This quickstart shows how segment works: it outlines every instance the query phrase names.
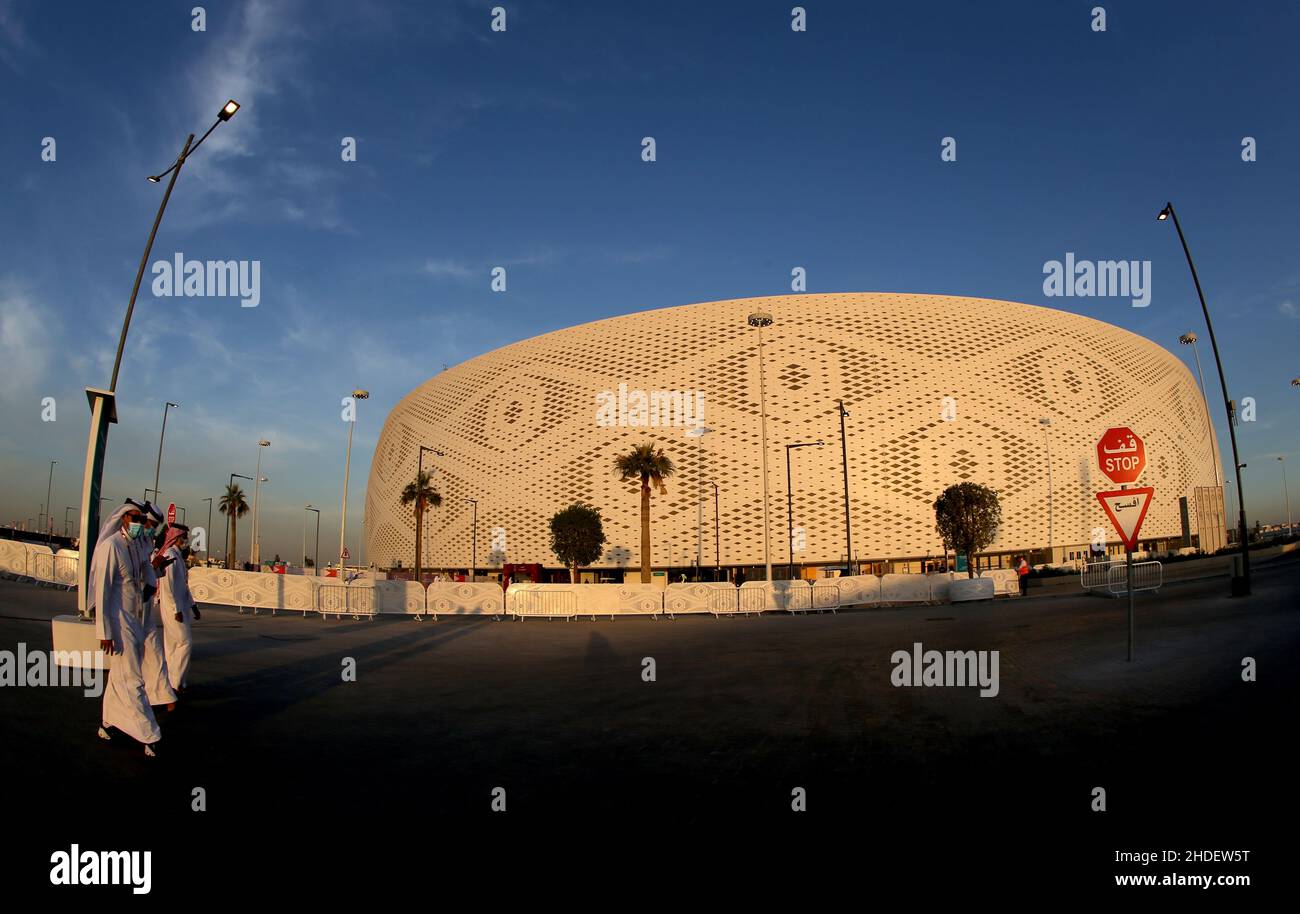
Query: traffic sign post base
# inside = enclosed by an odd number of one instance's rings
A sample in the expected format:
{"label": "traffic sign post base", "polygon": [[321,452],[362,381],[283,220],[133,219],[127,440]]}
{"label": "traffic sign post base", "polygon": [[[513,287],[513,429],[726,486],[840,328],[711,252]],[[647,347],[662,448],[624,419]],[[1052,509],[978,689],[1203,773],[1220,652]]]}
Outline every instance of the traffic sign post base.
{"label": "traffic sign post base", "polygon": [[1135,638],[1135,619],[1133,577],[1133,565],[1132,554],[1131,550],[1126,550],[1126,565],[1128,600],[1128,662],[1132,662],[1134,658]]}

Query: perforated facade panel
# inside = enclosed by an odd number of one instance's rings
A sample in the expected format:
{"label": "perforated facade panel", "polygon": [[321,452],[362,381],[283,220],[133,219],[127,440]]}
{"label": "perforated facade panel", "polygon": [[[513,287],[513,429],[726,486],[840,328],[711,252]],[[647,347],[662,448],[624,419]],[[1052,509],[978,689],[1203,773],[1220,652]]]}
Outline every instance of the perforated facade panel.
{"label": "perforated facade panel", "polygon": [[[446,370],[401,399],[386,421],[373,458],[366,498],[367,553],[379,567],[414,563],[414,515],[399,504],[400,490],[415,477],[419,443],[444,451],[444,457],[424,456],[445,505],[428,513],[426,567],[468,567],[471,559],[471,506],[462,499],[478,498],[478,566],[511,562],[557,563],[548,546],[549,516],[576,499],[601,508],[609,543],[602,566],[639,564],[639,485],[617,481],[612,460],[641,441],[660,442],[678,467],[665,495],[652,498],[652,538],[655,566],[687,566],[694,560],[701,512],[703,566],[715,564],[713,485],[719,484],[722,565],[763,563],[758,332],[745,322],[751,311],[769,311],[775,322],[764,331],[772,561],[781,565],[787,553],[785,443],[824,440],[826,446],[793,451],[794,524],[805,529],[804,562],[840,562],[844,556],[843,490],[837,397],[845,401],[854,550],[860,560],[938,554],[931,502],[944,487],[967,479],[994,487],[1002,499],[1004,523],[992,550],[1038,549],[1048,544],[1048,444],[1039,418],[1050,418],[1054,545],[1085,545],[1107,521],[1093,494],[1110,485],[1095,466],[1095,442],[1108,425],[1128,425],[1145,438],[1149,465],[1140,483],[1157,488],[1142,538],[1179,535],[1178,498],[1214,481],[1212,437],[1195,379],[1177,357],[1141,336],[1089,318],[1037,306],[976,298],[846,292],[700,303],[606,319],[518,342]],[[621,383],[630,391],[676,391],[703,395],[705,436],[690,439],[683,428],[601,424],[597,395],[618,393]]]}

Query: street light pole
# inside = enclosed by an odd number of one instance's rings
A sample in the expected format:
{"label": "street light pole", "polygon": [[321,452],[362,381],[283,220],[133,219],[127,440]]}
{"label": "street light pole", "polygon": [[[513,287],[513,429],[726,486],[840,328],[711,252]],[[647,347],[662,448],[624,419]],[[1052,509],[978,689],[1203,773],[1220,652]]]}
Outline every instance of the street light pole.
{"label": "street light pole", "polygon": [[1289,501],[1289,490],[1287,485],[1287,481],[1284,456],[1278,456],[1277,459],[1281,464],[1284,490],[1284,498],[1286,507],[1287,519],[1287,533],[1288,539],[1292,534],[1292,519]]}
{"label": "street light pole", "polygon": [[769,499],[767,437],[767,421],[765,401],[765,369],[764,365],[763,328],[772,325],[773,319],[770,313],[758,311],[750,314],[747,319],[748,326],[758,329],[758,346],[760,385],[761,448],[763,503],[763,531],[765,578],[769,583],[772,579],[770,548]]}
{"label": "street light pole", "polygon": [[50,460],[49,479],[47,485],[46,520],[48,529],[47,536],[47,544],[52,542],[52,479],[53,469],[58,460]]}
{"label": "street light pole", "polygon": [[791,460],[791,450],[811,446],[823,446],[824,442],[819,440],[815,442],[809,442],[786,444],[787,486],[788,512],[788,540],[789,554],[788,577],[793,580],[793,532],[792,509],[793,502]]}
{"label": "street light pole", "polygon": [[719,488],[716,481],[710,481],[714,489],[715,499],[715,582],[721,580],[720,571],[720,525],[719,502]]}
{"label": "street light pole", "polygon": [[1052,467],[1050,447],[1050,435],[1049,430],[1052,424],[1051,419],[1047,417],[1043,417],[1038,420],[1044,431],[1046,451],[1048,484],[1048,566],[1055,565],[1055,560],[1053,544],[1053,496]]}
{"label": "street light pole", "polygon": [[470,577],[470,583],[474,582],[476,575],[476,569],[477,561],[476,557],[477,535],[477,499],[470,498],[466,498],[465,501],[471,503],[473,507],[472,536],[472,563]]}
{"label": "street light pole", "polygon": [[[316,522],[315,545],[313,561],[313,576],[319,576],[319,550],[320,510],[309,503],[305,507],[305,511],[313,511],[316,515]],[[304,526],[304,567],[305,565],[305,528]],[[305,523],[305,514],[304,516],[304,525]]]}
{"label": "street light pole", "polygon": [[211,524],[213,501],[213,497],[208,497],[200,499],[209,503],[209,512],[207,525],[204,530],[205,563],[210,565],[210,546]]}
{"label": "street light pole", "polygon": [[154,491],[156,496],[158,495],[161,462],[168,412],[170,408],[179,408],[180,405],[169,401],[165,403],[156,466]]}
{"label": "street light pole", "polygon": [[1239,523],[1242,570],[1241,578],[1233,580],[1232,595],[1247,596],[1251,591],[1251,579],[1247,523],[1240,469],[1240,460],[1235,432],[1234,415],[1234,406],[1229,397],[1225,376],[1211,319],[1196,269],[1172,202],[1168,202],[1157,218],[1161,221],[1172,218],[1187,260],[1205,319],[1220,380],[1225,409],[1228,416],[1228,426],[1237,481],[1237,493],[1239,504]]}
{"label": "street light pole", "polygon": [[703,437],[714,430],[701,425],[688,429],[686,436],[697,439],[697,463],[700,483],[697,490],[697,549],[695,561],[695,573],[697,582],[702,574],[702,546],[703,500],[704,496],[703,483]]}
{"label": "street light pole", "polygon": [[853,575],[850,510],[849,483],[847,460],[846,426],[845,421],[848,414],[841,399],[837,399],[837,406],[840,419],[841,442],[842,448],[843,484],[846,543],[846,562],[845,569],[846,575]]}
{"label": "street light pole", "polygon": [[257,463],[257,468],[255,472],[255,486],[253,516],[252,542],[250,550],[250,563],[254,566],[254,570],[260,570],[260,546],[259,507],[260,483],[268,480],[260,474],[260,461],[262,457],[262,449],[270,446],[270,441],[266,439],[260,439],[258,443],[259,447]]}
{"label": "street light pole", "polygon": [[75,509],[73,507],[69,506],[65,508],[65,531],[64,535],[67,539],[70,535],[70,525],[71,521],[67,513]]}
{"label": "street light pole", "polygon": [[[344,555],[346,548],[347,501],[350,470],[350,454],[354,427],[356,422],[355,403],[352,403],[353,409],[349,422],[349,429],[347,449],[345,463],[345,473],[343,493],[339,555],[339,577],[341,583],[346,583],[346,561]],[[355,388],[352,392],[352,400],[361,400],[368,399],[369,391]]]}

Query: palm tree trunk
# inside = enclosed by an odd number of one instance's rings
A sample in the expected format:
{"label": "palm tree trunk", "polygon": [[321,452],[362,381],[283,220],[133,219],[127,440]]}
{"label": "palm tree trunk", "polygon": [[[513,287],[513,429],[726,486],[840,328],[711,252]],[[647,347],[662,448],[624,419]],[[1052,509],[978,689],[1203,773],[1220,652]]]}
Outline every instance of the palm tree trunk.
{"label": "palm tree trunk", "polygon": [[415,548],[416,546],[416,559],[417,583],[419,583],[419,578],[423,573],[422,550],[422,510],[418,499],[417,498],[415,515],[416,527]]}
{"label": "palm tree trunk", "polygon": [[231,519],[231,534],[230,551],[228,557],[228,567],[232,570],[236,567],[235,565],[237,558],[237,521],[233,516]]}
{"label": "palm tree trunk", "polygon": [[577,584],[577,564],[575,563],[570,566],[570,574],[571,584]]}
{"label": "palm tree trunk", "polygon": [[648,481],[643,481],[641,492],[641,583],[646,584],[651,583],[650,509],[651,490]]}

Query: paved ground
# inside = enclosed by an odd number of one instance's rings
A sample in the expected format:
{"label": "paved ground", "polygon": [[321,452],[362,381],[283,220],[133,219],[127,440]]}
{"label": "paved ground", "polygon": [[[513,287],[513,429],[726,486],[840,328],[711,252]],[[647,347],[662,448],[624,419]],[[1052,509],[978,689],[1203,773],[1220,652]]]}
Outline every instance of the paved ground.
{"label": "paved ground", "polygon": [[[97,704],[72,688],[0,688],[0,764],[12,808],[44,816],[53,848],[101,834],[158,845],[158,821],[183,840],[169,848],[250,846],[318,861],[334,853],[433,851],[477,834],[504,851],[508,829],[580,830],[560,846],[587,859],[621,851],[708,858],[728,850],[855,848],[902,867],[909,850],[1029,872],[1105,879],[1118,848],[1251,848],[1262,867],[1280,850],[1265,827],[1274,816],[1295,818],[1293,726],[1300,689],[1300,555],[1258,565],[1255,596],[1230,600],[1225,577],[1177,582],[1139,600],[1137,661],[1125,663],[1125,602],[1059,595],[990,604],[870,610],[833,615],[580,622],[466,620],[361,622],[245,615],[213,606],[196,627],[195,693],[163,722],[163,757],[150,762],[129,747],[96,741]],[[973,689],[892,687],[890,655],[916,641],[931,649],[1000,650],[1000,695],[982,700]],[[0,580],[0,649],[49,648],[49,619],[74,605],[71,594]],[[98,818],[92,807],[130,795],[129,814]],[[506,788],[508,816],[490,813],[491,790]],[[807,788],[807,814],[789,812],[793,787]],[[1108,791],[1107,813],[1088,810],[1095,785]],[[207,789],[208,812],[189,811],[194,786]],[[1241,681],[1244,656],[1257,659],[1259,682]],[[357,682],[342,682],[341,662],[356,659]],[[656,660],[657,682],[641,680],[644,657]]]}

